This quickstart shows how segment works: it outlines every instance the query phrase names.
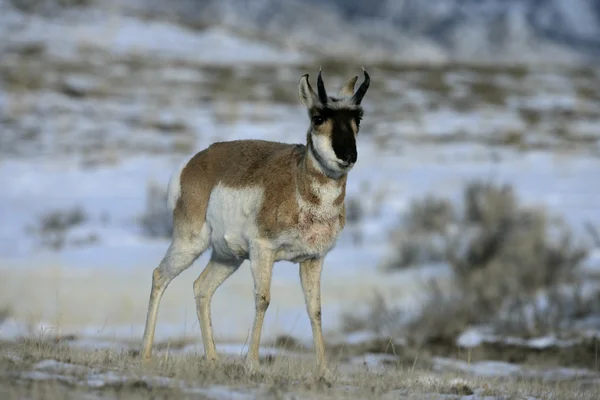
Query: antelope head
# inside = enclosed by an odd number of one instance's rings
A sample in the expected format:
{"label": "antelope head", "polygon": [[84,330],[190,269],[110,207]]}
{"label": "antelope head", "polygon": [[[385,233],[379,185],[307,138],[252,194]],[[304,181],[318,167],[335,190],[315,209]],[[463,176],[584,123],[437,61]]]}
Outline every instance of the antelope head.
{"label": "antelope head", "polygon": [[346,173],[353,167],[357,160],[356,136],[358,134],[363,113],[361,103],[370,83],[370,77],[363,67],[364,79],[358,90],[354,91],[358,76],[353,77],[346,82],[335,96],[329,96],[323,82],[321,71],[319,71],[317,82],[317,92],[310,86],[308,74],[303,75],[299,83],[299,97],[302,104],[307,108],[310,121],[310,126],[307,137],[307,147],[325,174],[332,178],[338,178]]}

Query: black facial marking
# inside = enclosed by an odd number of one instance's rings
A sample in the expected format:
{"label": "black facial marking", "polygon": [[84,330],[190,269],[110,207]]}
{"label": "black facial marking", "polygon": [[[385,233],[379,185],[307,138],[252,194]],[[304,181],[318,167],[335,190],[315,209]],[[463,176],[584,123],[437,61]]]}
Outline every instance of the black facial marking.
{"label": "black facial marking", "polygon": [[355,134],[352,125],[353,120],[358,127],[363,114],[362,109],[334,109],[323,107],[321,108],[315,108],[310,111],[311,120],[315,128],[325,121],[331,122],[332,128],[331,138],[332,146],[337,158],[342,162],[348,163],[355,163],[357,159],[357,152]]}
{"label": "black facial marking", "polygon": [[348,163],[355,163],[357,158],[357,153],[355,135],[351,125],[352,117],[336,113],[336,115],[332,118],[333,128],[331,140],[332,140],[332,147],[338,159]]}

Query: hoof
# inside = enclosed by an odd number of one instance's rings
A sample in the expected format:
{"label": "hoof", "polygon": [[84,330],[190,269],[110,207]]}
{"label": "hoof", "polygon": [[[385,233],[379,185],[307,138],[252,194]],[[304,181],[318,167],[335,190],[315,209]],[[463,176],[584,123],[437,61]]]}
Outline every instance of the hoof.
{"label": "hoof", "polygon": [[145,354],[141,356],[141,364],[143,365],[147,365],[151,363],[153,359],[151,355],[149,355]]}
{"label": "hoof", "polygon": [[324,387],[331,388],[332,386],[333,376],[329,369],[322,369],[317,373],[316,377],[317,381],[318,384],[323,386]]}
{"label": "hoof", "polygon": [[246,361],[244,365],[245,372],[250,375],[255,375],[259,372],[260,366],[258,361]]}
{"label": "hoof", "polygon": [[331,388],[332,386],[332,385],[331,381],[323,376],[320,376],[317,380],[318,385],[324,388]]}
{"label": "hoof", "polygon": [[201,360],[204,364],[205,363],[212,365],[216,365],[219,364],[220,361],[218,356],[214,355],[209,357],[205,355],[204,354],[201,358]]}

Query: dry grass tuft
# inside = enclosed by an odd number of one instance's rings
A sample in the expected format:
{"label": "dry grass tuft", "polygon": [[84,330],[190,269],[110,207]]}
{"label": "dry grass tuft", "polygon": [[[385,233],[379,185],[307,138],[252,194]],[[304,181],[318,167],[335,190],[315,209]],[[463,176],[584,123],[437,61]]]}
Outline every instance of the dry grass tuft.
{"label": "dry grass tuft", "polygon": [[[443,260],[449,263],[461,280],[477,279],[477,274],[482,271],[487,274],[499,269],[505,272],[513,272],[512,276],[527,275],[516,278],[517,284],[527,286],[515,288],[530,291],[564,281],[569,278],[587,253],[587,248],[575,243],[569,227],[561,220],[549,218],[543,209],[531,209],[520,205],[511,187],[475,181],[465,187],[462,212],[457,213],[449,200],[427,197],[422,200],[413,202],[408,212],[391,236],[391,241],[396,244],[399,238],[418,237],[424,240],[418,244],[423,249],[434,248],[434,253],[423,257],[438,260],[440,251],[444,253]],[[386,266],[390,269],[408,266],[394,259]],[[400,250],[397,257],[406,258]],[[401,241],[399,249],[405,248]]]}
{"label": "dry grass tuft", "polygon": [[495,331],[505,335],[518,335],[526,337],[537,337],[554,333],[566,332],[574,328],[574,321],[584,322],[587,318],[600,316],[600,291],[586,296],[581,285],[576,285],[575,287],[569,288],[553,287],[547,290],[542,302],[539,296],[526,294],[513,296],[508,299],[506,306],[492,323]]}
{"label": "dry grass tuft", "polygon": [[[372,331],[380,331],[382,327],[373,327],[385,320],[385,328],[396,325],[396,334],[401,331],[418,340],[425,342],[435,337],[450,341],[472,324],[511,322],[504,331],[528,335],[551,332],[567,327],[569,321],[594,312],[589,299],[579,301],[562,296],[554,296],[552,305],[544,308],[544,313],[537,313],[532,328],[517,322],[513,311],[513,319],[498,318],[500,310],[508,305],[533,303],[535,293],[541,289],[552,289],[562,284],[575,282],[577,268],[589,250],[575,241],[569,227],[562,221],[548,217],[544,210],[527,208],[520,204],[511,187],[475,181],[465,187],[462,211],[456,212],[450,201],[430,197],[414,202],[391,239],[397,246],[396,256],[385,266],[390,270],[440,261],[450,265],[455,275],[450,288],[442,288],[433,282],[423,289],[429,294],[430,301],[424,305],[421,315],[408,324],[389,322],[409,319],[381,302],[373,304],[372,313],[377,319],[369,318]],[[350,325],[359,326],[358,321],[349,321]]]}
{"label": "dry grass tuft", "polygon": [[456,220],[456,213],[452,204],[449,200],[427,195],[422,201],[413,201],[407,214],[406,221],[407,228],[414,232],[424,232],[443,233],[449,225]]}
{"label": "dry grass tuft", "polygon": [[92,243],[98,240],[97,236],[92,233],[84,237],[73,238],[68,241],[68,235],[71,230],[83,224],[88,220],[88,216],[81,207],[71,207],[73,208],[52,210],[40,215],[36,224],[32,226],[28,227],[28,231],[39,239],[40,245],[55,250],[59,250],[63,248],[67,245],[74,245],[78,246]]}
{"label": "dry grass tuft", "polygon": [[503,106],[510,93],[507,89],[503,87],[486,80],[476,81],[471,83],[470,91],[475,99],[473,100],[496,106]]}
{"label": "dry grass tuft", "polygon": [[390,240],[397,245],[397,250],[391,260],[386,266],[387,270],[400,269],[412,266],[445,260],[445,240],[444,236],[449,227],[456,222],[456,213],[453,205],[449,200],[428,196],[420,201],[413,201],[401,223],[400,228],[393,231],[391,235]]}
{"label": "dry grass tuft", "polygon": [[[488,294],[496,288],[498,293],[487,296],[483,293],[475,293],[479,301],[483,300],[487,303],[495,303],[500,299],[515,293],[530,293],[536,290],[572,280],[577,267],[587,254],[587,248],[575,243],[569,227],[563,222],[557,219],[551,220],[544,211],[539,209],[529,209],[519,204],[511,187],[474,182],[467,187],[464,200],[465,206],[462,232],[451,239],[448,249],[448,259],[458,277],[458,282],[466,289],[473,289],[479,287]],[[490,304],[490,312],[494,308]]]}

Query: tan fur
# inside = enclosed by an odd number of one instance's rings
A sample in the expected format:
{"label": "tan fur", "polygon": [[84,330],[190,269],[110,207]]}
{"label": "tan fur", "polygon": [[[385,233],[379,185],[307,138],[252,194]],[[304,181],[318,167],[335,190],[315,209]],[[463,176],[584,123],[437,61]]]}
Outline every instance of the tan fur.
{"label": "tan fur", "polygon": [[[313,127],[312,134],[315,135],[322,135],[330,137],[332,135],[333,125],[332,121],[328,120],[327,119],[324,123],[317,127]],[[316,112],[315,112],[310,113],[314,115],[318,114]]]}

